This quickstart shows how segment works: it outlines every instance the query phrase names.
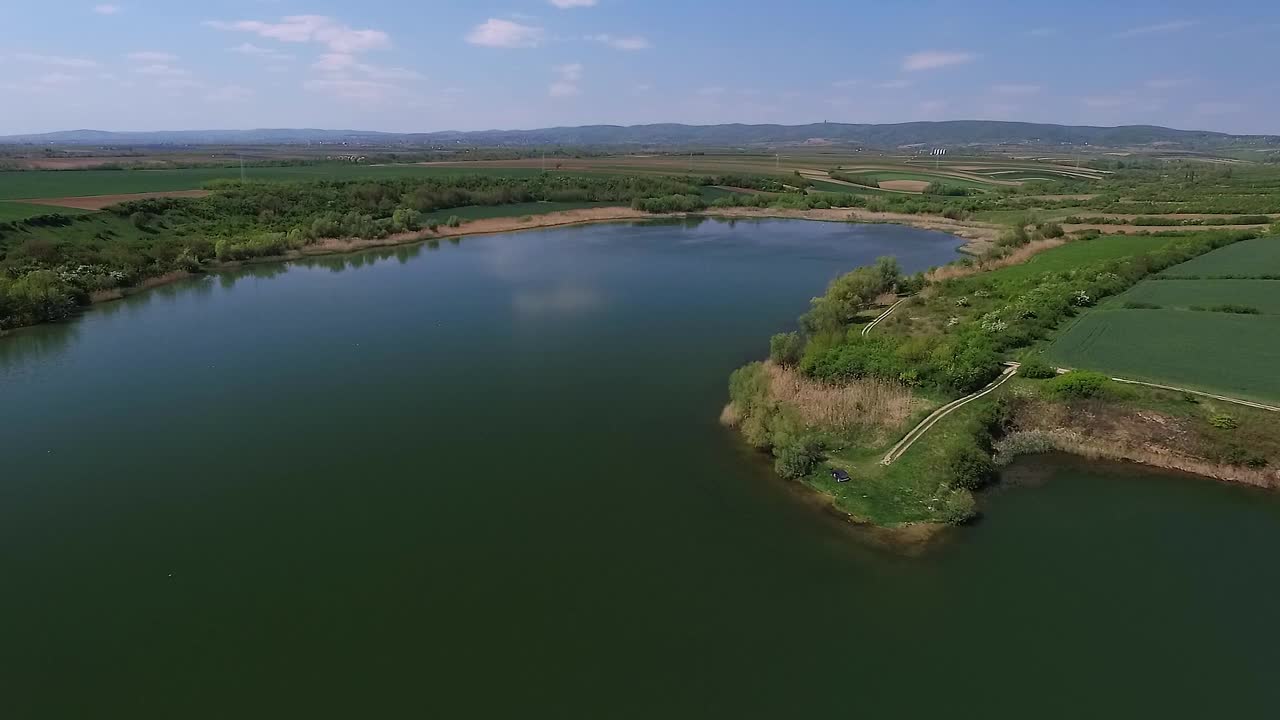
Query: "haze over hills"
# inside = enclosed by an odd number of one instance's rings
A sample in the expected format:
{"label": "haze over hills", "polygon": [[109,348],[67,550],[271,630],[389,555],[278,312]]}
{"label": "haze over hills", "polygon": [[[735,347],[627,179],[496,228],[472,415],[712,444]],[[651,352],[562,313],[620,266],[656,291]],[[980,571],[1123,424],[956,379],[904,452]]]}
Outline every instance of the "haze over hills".
{"label": "haze over hills", "polygon": [[301,129],[204,130],[121,132],[77,130],[0,137],[0,144],[108,145],[302,144],[319,143],[500,146],[539,146],[546,145],[663,147],[792,145],[810,143],[833,143],[888,148],[919,144],[949,146],[993,146],[997,145],[1138,147],[1151,146],[1192,150],[1235,145],[1280,145],[1280,136],[1231,134],[1143,125],[1100,127],[980,120],[878,124],[813,123],[804,125],[742,124],[697,125],[659,124],[629,126],[599,125],[518,130],[446,131],[423,133],[397,133],[351,130]]}

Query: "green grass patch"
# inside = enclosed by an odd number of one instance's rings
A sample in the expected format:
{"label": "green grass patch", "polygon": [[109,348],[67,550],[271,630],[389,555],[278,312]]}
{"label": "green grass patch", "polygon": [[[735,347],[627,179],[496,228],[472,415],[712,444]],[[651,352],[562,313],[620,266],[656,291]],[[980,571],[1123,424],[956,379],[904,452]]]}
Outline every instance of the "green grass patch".
{"label": "green grass patch", "polygon": [[1077,240],[1037,254],[1024,263],[1003,268],[987,273],[986,277],[994,281],[1024,280],[1032,276],[1047,272],[1067,272],[1083,265],[1135,256],[1164,246],[1173,240],[1174,236],[1111,235],[1085,240]]}
{"label": "green grass patch", "polygon": [[1113,302],[1148,303],[1167,309],[1189,309],[1196,306],[1212,308],[1227,305],[1255,307],[1263,313],[1280,314],[1280,280],[1225,279],[1203,280],[1168,280],[1152,279],[1141,283],[1116,298]]}
{"label": "green grass patch", "polygon": [[983,419],[1000,391],[966,405],[942,419],[893,464],[886,466],[879,463],[891,445],[873,450],[854,449],[832,456],[830,465],[847,469],[852,479],[848,483],[836,483],[824,469],[804,479],[805,483],[819,491],[832,496],[838,508],[866,521],[888,526],[912,522],[943,522],[957,514],[970,515],[974,513],[975,498],[969,490],[952,487],[951,458],[957,447],[973,446],[975,435],[981,432]]}
{"label": "green grass patch", "polygon": [[[227,168],[202,168],[145,170],[0,171],[0,200],[118,194],[198,189],[214,179],[240,179],[240,167]],[[323,164],[319,165],[288,167],[251,167],[244,170],[245,179],[256,181],[293,181],[447,177],[465,175],[479,175],[509,177],[528,177],[542,174],[538,168],[513,168],[401,165],[378,166],[343,164]],[[579,176],[596,175],[601,173],[555,173]]]}
{"label": "green grass patch", "polygon": [[1245,241],[1226,247],[1166,270],[1162,275],[1168,277],[1184,277],[1191,276],[1206,277],[1228,275],[1247,276],[1270,275],[1280,274],[1280,237],[1267,237]]}
{"label": "green grass patch", "polygon": [[1280,323],[1280,315],[1249,315],[1171,310],[1130,310],[1108,305],[1080,317],[1047,348],[1046,357],[1060,365],[1100,370],[1114,376],[1185,387],[1266,402],[1280,401]]}
{"label": "green grass patch", "polygon": [[32,217],[52,214],[79,215],[90,211],[72,208],[64,208],[17,202],[8,202],[0,201],[0,222],[22,220]]}

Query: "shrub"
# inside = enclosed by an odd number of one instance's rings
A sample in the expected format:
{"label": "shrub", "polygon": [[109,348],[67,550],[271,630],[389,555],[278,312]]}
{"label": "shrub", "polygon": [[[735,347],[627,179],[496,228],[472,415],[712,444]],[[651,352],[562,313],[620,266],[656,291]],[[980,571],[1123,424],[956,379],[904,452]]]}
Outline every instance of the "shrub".
{"label": "shrub", "polygon": [[1219,304],[1208,308],[1209,312],[1214,312],[1238,314],[1260,314],[1259,308],[1238,304]]}
{"label": "shrub", "polygon": [[972,490],[976,490],[986,486],[995,478],[996,469],[989,455],[978,447],[971,445],[956,446],[950,453],[947,462],[947,466],[950,473],[952,486]]}
{"label": "shrub", "polygon": [[817,463],[821,461],[823,448],[821,442],[813,437],[805,437],[793,441],[785,445],[775,449],[774,453],[776,457],[775,468],[779,475],[787,479],[798,479],[804,477],[812,472]]}
{"label": "shrub", "polygon": [[1112,393],[1112,381],[1104,374],[1092,371],[1076,370],[1059,376],[1048,383],[1046,389],[1051,395],[1068,400],[1104,397]]}
{"label": "shrub", "polygon": [[1147,302],[1135,301],[1126,301],[1122,304],[1125,309],[1162,309],[1160,305]]}
{"label": "shrub", "polygon": [[772,336],[770,340],[770,359],[774,362],[781,365],[792,366],[799,362],[802,356],[804,348],[804,340],[797,332],[779,333]]}
{"label": "shrub", "polygon": [[1210,417],[1209,422],[1215,428],[1227,430],[1235,429],[1239,427],[1238,421],[1230,415],[1218,413]]}
{"label": "shrub", "polygon": [[450,215],[446,221],[446,226],[450,228],[455,228],[459,227],[462,223],[462,219],[455,215]]}
{"label": "shrub", "polygon": [[1055,368],[1047,363],[1038,356],[1032,355],[1022,359],[1019,373],[1024,377],[1030,379],[1047,379],[1056,377],[1057,373]]}
{"label": "shrub", "polygon": [[1065,232],[1060,224],[1053,222],[1047,222],[1040,225],[1038,229],[1042,238],[1059,238],[1064,236]]}
{"label": "shrub", "polygon": [[1051,436],[1039,431],[1021,431],[1011,433],[998,441],[995,446],[996,451],[992,462],[998,467],[1007,466],[1019,456],[1046,453],[1054,451],[1056,447]]}

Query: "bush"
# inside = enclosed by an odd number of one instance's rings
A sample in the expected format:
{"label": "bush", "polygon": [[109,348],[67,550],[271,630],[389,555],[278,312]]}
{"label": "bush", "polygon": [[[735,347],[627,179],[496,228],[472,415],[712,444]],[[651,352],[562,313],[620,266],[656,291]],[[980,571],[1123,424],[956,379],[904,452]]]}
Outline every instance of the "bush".
{"label": "bush", "polygon": [[1260,310],[1255,307],[1238,304],[1221,304],[1209,307],[1209,311],[1214,312],[1238,314],[1260,314]]}
{"label": "bush", "polygon": [[1038,229],[1041,237],[1050,239],[1063,237],[1065,233],[1061,225],[1055,222],[1047,222],[1040,225]]}
{"label": "bush", "polygon": [[1113,381],[1104,374],[1092,371],[1076,370],[1059,376],[1048,383],[1046,389],[1052,395],[1062,399],[1069,400],[1106,397],[1112,393]]}
{"label": "bush", "polygon": [[962,445],[952,450],[947,461],[947,466],[951,476],[951,483],[953,487],[975,490],[980,489],[991,483],[996,476],[996,468],[990,456],[980,448],[972,445]]}
{"label": "bush", "polygon": [[1237,420],[1231,416],[1226,414],[1216,414],[1210,417],[1209,422],[1213,427],[1220,429],[1229,430],[1238,428],[1239,424]]}
{"label": "bush", "polygon": [[799,362],[802,356],[804,348],[804,340],[797,332],[779,333],[772,336],[770,340],[770,359],[774,362],[781,365],[792,366]]}
{"label": "bush", "polygon": [[1125,301],[1122,307],[1126,309],[1162,309],[1160,305],[1147,302],[1135,301]]}
{"label": "bush", "polygon": [[455,215],[450,215],[446,221],[446,226],[450,228],[455,228],[459,227],[462,223],[462,219]]}
{"label": "bush", "polygon": [[791,442],[781,447],[775,449],[774,453],[776,457],[775,468],[779,475],[786,479],[800,479],[811,473],[816,465],[821,461],[823,448],[822,443],[814,437],[805,437]]}
{"label": "bush", "polygon": [[1025,358],[1021,361],[1021,365],[1019,372],[1024,378],[1033,379],[1047,379],[1056,377],[1057,373],[1055,368],[1047,363],[1038,356],[1031,355]]}

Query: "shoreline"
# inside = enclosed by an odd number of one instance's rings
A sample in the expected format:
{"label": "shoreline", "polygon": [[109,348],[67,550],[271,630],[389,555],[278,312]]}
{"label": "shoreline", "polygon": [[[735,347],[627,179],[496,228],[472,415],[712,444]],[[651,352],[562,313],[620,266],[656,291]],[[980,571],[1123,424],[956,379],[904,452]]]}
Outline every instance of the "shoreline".
{"label": "shoreline", "polygon": [[[233,261],[210,261],[197,272],[178,270],[147,278],[135,285],[92,293],[87,307],[120,299],[205,273],[231,270],[249,265],[291,261],[305,258],[400,246],[448,238],[509,233],[530,230],[615,222],[682,219],[692,217],[720,219],[785,219],[858,224],[896,224],[951,234],[965,241],[957,251],[969,255],[977,255],[993,242],[999,231],[999,226],[971,221],[954,221],[940,216],[891,213],[873,213],[856,209],[796,210],[761,208],[728,208],[686,213],[650,213],[623,206],[608,206],[557,211],[539,215],[486,218],[471,221],[454,228],[441,226],[434,231],[425,229],[394,234],[379,239],[331,238],[283,254]],[[30,325],[0,331],[0,338],[6,334]]]}

